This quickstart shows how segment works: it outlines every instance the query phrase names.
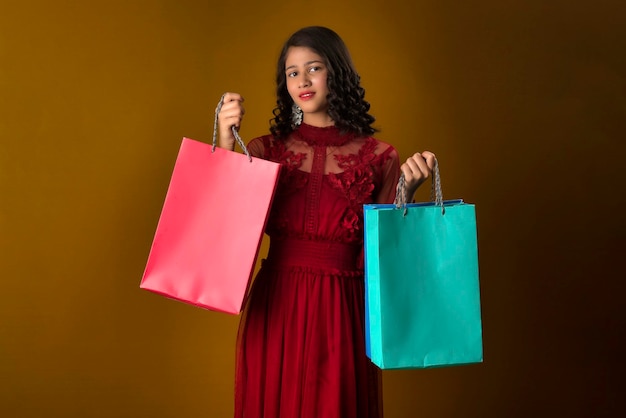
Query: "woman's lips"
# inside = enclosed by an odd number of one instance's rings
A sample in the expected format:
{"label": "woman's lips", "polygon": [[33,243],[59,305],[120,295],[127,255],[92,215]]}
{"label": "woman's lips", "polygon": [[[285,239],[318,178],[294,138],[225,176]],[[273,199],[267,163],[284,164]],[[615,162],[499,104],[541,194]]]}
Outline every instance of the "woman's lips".
{"label": "woman's lips", "polygon": [[306,101],[312,99],[315,94],[314,92],[304,92],[300,94],[299,97],[301,100]]}

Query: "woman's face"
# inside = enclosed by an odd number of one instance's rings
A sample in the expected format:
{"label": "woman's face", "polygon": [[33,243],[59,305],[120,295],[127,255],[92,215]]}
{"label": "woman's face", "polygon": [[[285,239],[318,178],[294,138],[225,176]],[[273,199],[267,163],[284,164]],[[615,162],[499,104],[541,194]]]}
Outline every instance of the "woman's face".
{"label": "woman's face", "polygon": [[323,121],[328,121],[328,105],[327,96],[329,92],[327,85],[327,78],[328,72],[327,67],[322,57],[307,47],[290,47],[287,52],[285,64],[286,85],[289,93],[295,104],[299,106],[303,112],[303,122],[314,125],[327,124]]}

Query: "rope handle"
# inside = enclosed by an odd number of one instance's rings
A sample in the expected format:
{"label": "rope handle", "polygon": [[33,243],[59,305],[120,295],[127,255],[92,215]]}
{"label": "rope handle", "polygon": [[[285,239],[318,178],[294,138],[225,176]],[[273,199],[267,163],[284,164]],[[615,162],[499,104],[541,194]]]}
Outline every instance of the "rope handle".
{"label": "rope handle", "polygon": [[[216,108],[215,113],[214,122],[212,143],[213,145],[212,152],[214,152],[217,145],[217,134],[218,116],[224,103],[225,94],[223,94]],[[235,126],[232,126],[231,129],[237,143],[241,148],[250,161],[252,161],[252,158],[244,142],[241,138]]]}
{"label": "rope handle", "polygon": [[[439,169],[438,162],[436,159],[432,173],[431,194],[431,199],[435,204],[436,206],[440,206],[442,211],[442,215],[445,214],[445,206],[444,208],[441,186],[440,174]],[[396,208],[403,208],[405,216],[407,212],[406,179],[403,172],[399,179],[396,189],[396,195],[394,201]]]}

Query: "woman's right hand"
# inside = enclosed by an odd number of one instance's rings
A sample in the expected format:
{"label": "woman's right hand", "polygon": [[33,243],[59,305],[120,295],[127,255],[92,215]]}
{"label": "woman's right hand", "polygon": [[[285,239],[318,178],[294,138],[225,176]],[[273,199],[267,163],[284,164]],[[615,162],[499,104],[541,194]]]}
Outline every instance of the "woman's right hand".
{"label": "woman's right hand", "polygon": [[222,107],[218,115],[219,134],[218,147],[234,150],[235,144],[235,138],[232,131],[233,125],[238,131],[245,111],[242,104],[244,100],[242,96],[236,93],[228,93],[225,93]]}

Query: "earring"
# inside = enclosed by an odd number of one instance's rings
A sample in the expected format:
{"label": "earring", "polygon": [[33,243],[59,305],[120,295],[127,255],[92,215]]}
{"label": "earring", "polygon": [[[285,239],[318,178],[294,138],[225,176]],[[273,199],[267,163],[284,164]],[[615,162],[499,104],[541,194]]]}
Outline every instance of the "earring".
{"label": "earring", "polygon": [[291,118],[293,126],[298,127],[302,122],[303,117],[303,113],[301,108],[295,104],[293,104],[292,109],[292,113]]}

